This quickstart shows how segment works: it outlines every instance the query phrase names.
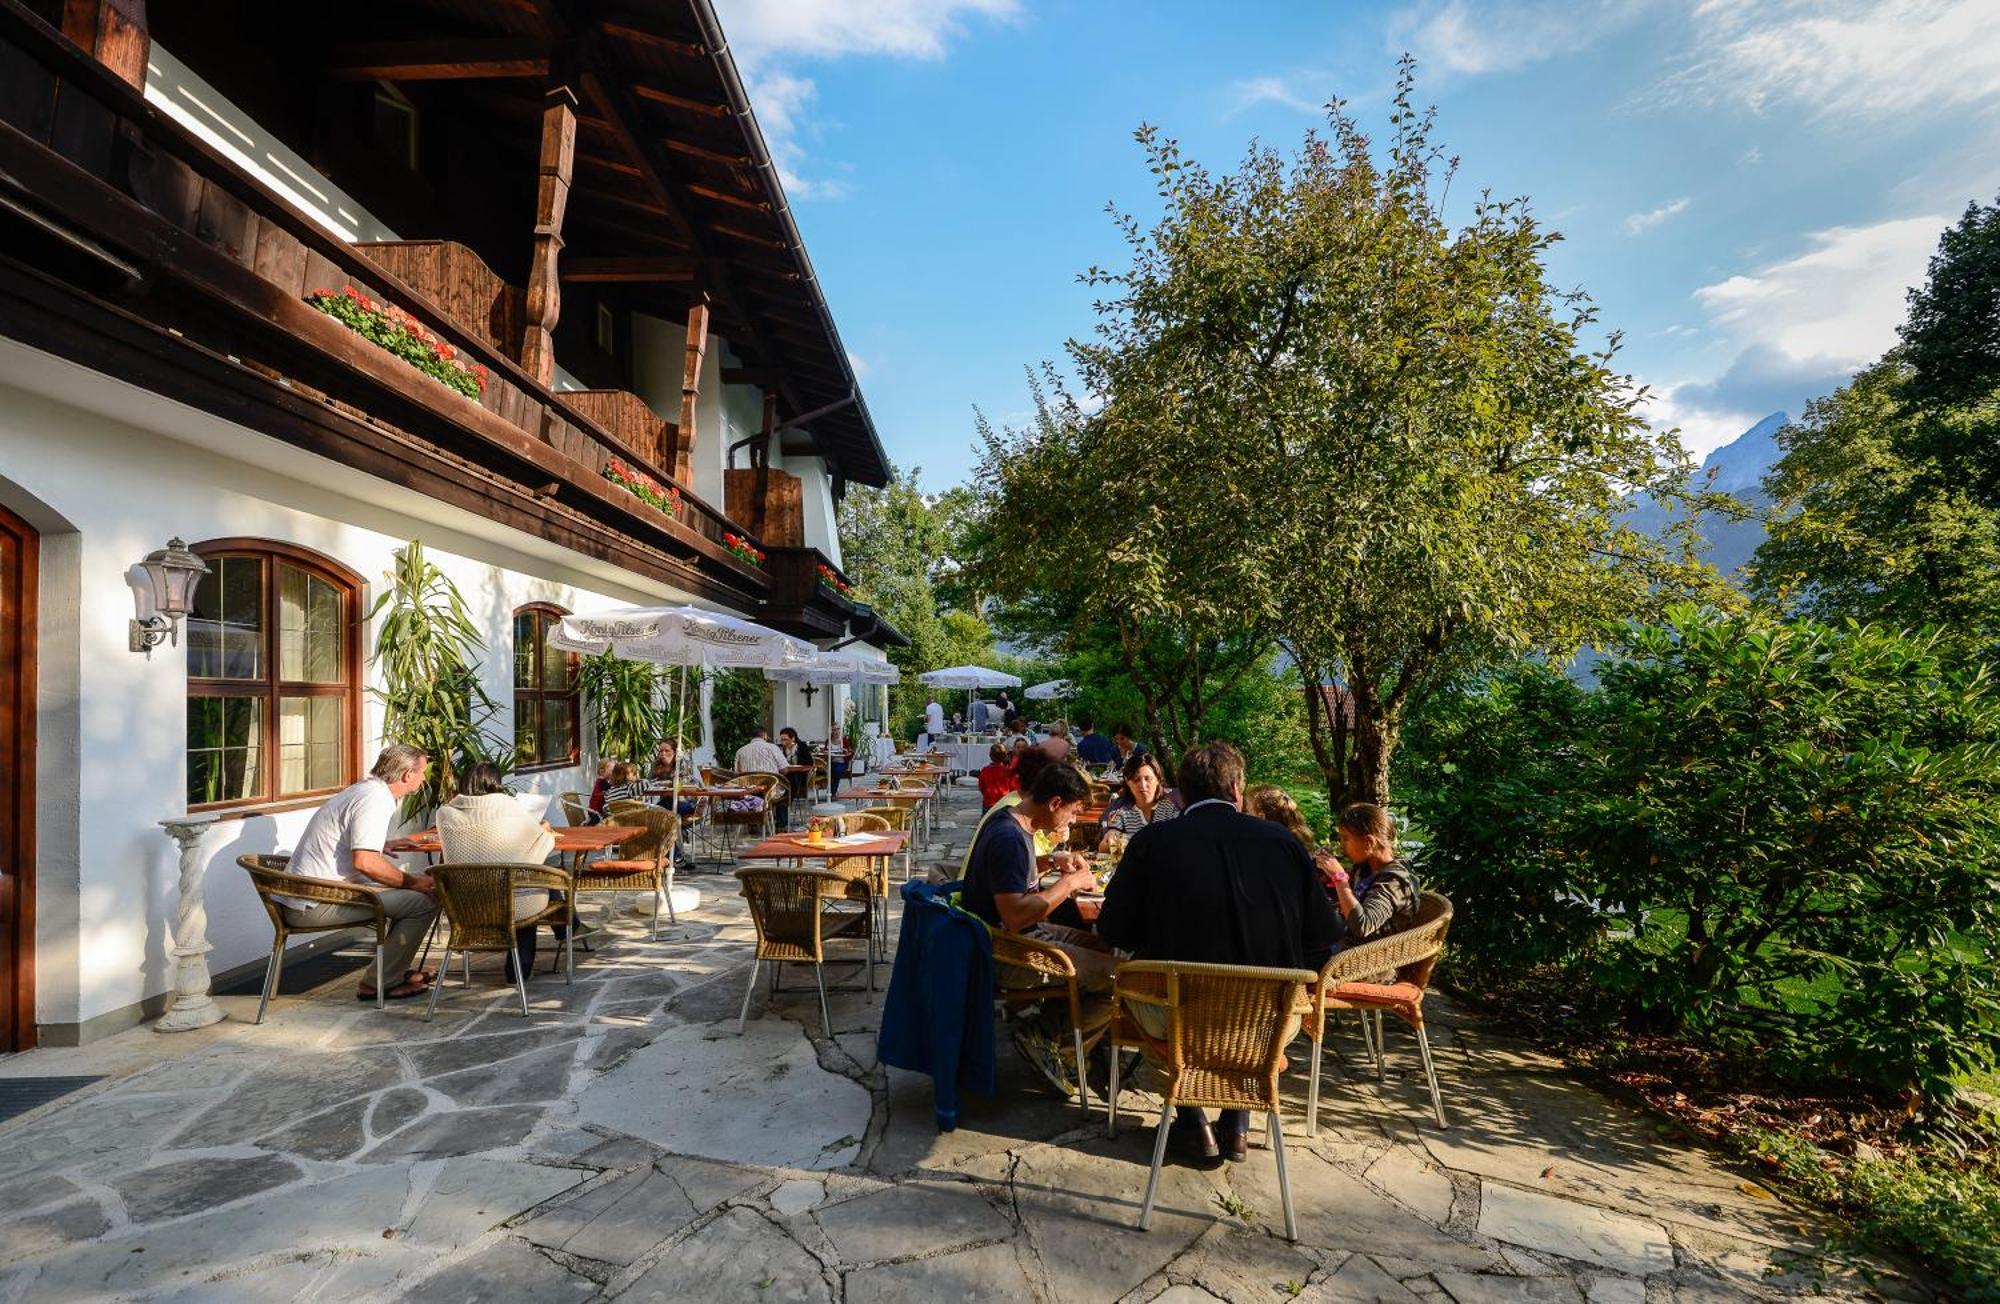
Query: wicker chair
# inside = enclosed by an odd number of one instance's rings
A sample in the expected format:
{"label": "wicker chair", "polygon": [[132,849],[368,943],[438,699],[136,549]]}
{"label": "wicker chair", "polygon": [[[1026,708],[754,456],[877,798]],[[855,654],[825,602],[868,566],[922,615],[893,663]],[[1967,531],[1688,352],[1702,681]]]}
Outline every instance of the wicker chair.
{"label": "wicker chair", "polygon": [[616,858],[601,858],[581,865],[574,876],[577,895],[616,894],[632,891],[650,893],[652,900],[651,937],[657,941],[660,900],[665,896],[670,923],[678,923],[672,907],[673,853],[678,840],[680,821],[675,814],[643,802],[617,803],[623,808],[608,813],[605,824],[646,830],[620,844]]}
{"label": "wicker chair", "polygon": [[607,802],[605,812],[607,819],[612,816],[648,809],[656,809],[653,802],[630,798],[622,798]]}
{"label": "wicker chair", "polygon": [[785,963],[811,963],[817,980],[825,1035],[832,1037],[824,974],[826,942],[860,933],[869,950],[863,966],[872,968],[871,911],[841,913],[825,909],[828,902],[845,897],[851,880],[829,871],[782,867],[761,867],[736,870],[755,930],[755,951],[739,1016],[739,1036],[743,1033],[760,963],[772,963],[772,991],[777,992],[778,967]]}
{"label": "wicker chair", "polygon": [[589,808],[587,795],[575,792],[564,792],[559,794],[559,802],[567,824],[572,827],[580,827],[593,823],[593,815]]}
{"label": "wicker chair", "polygon": [[762,799],[761,809],[753,811],[738,811],[729,809],[727,803],[719,803],[710,811],[709,824],[712,830],[722,832],[733,839],[740,830],[749,829],[760,835],[773,832],[778,799],[776,791],[788,788],[781,776],[756,773],[720,777],[716,782],[726,785],[753,789]]}
{"label": "wicker chair", "polygon": [[[1295,1029],[1307,987],[1319,977],[1313,971],[1136,960],[1119,966],[1114,983],[1110,1131],[1116,1135],[1119,1047],[1139,1047],[1153,1052],[1163,1076],[1163,1102],[1148,1183],[1137,1226],[1143,1230],[1149,1223],[1174,1110],[1178,1105],[1249,1110],[1266,1113],[1270,1143],[1275,1154],[1288,1241],[1298,1238],[1283,1142],[1279,1077],[1285,1065],[1284,1049]],[[1131,1011],[1137,1006],[1157,1009],[1167,1025],[1164,1040],[1149,1035]]]}
{"label": "wicker chair", "polygon": [[[374,934],[376,1002],[379,1010],[385,1003],[384,948],[390,922],[375,890],[346,883],[291,874],[288,870],[289,855],[240,855],[236,863],[247,872],[273,926],[274,940],[255,1023],[262,1024],[269,1001],[279,985],[288,935],[342,931],[361,926],[370,927]],[[304,926],[286,922],[279,898],[364,908],[373,914],[369,921]]]}
{"label": "wicker chair", "polygon": [[[1082,1031],[1083,1017],[1082,990],[1072,957],[1051,943],[1009,932],[988,924],[995,966],[1020,971],[1033,978],[1033,985],[1014,988],[996,984],[996,997],[1007,1006],[1039,1003],[1048,999],[1059,984],[1066,994],[1073,1033],[1077,1070],[1077,1103],[1088,1117],[1089,1107],[1084,1068],[1088,1048]],[[1090,1040],[1093,1045],[1104,1036],[1101,1032]]]}
{"label": "wicker chair", "polygon": [[[1307,1134],[1316,1134],[1320,1079],[1328,1016],[1331,1011],[1350,1010],[1358,1014],[1379,1081],[1383,1067],[1382,1013],[1394,1014],[1414,1030],[1437,1124],[1448,1127],[1421,1009],[1427,984],[1454,915],[1451,902],[1439,893],[1424,892],[1417,919],[1411,928],[1335,953],[1318,976],[1308,999],[1305,1029],[1313,1044],[1307,1112]],[[1375,981],[1392,973],[1390,983]]]}
{"label": "wicker chair", "polygon": [[[907,804],[896,804],[894,799],[890,799],[891,804],[865,807],[855,813],[885,820],[887,830],[909,832],[913,827],[915,813],[913,807]],[[902,854],[905,867],[905,882],[914,875],[914,842],[906,842]]]}
{"label": "wicker chair", "polygon": [[[454,950],[463,954],[466,985],[471,986],[471,954],[476,951],[514,954],[516,930],[545,924],[566,926],[565,977],[573,982],[574,897],[570,873],[542,865],[457,863],[436,866],[432,871],[449,925],[437,982],[433,983],[425,1020],[432,1020]],[[522,914],[516,893],[540,889],[552,894],[547,906],[531,913]],[[525,1019],[529,1014],[525,974],[519,964],[514,966],[514,980]],[[554,900],[554,893],[564,893],[564,900]]]}
{"label": "wicker chair", "polygon": [[910,754],[914,749],[914,743],[904,740],[893,740],[894,752],[899,756]]}

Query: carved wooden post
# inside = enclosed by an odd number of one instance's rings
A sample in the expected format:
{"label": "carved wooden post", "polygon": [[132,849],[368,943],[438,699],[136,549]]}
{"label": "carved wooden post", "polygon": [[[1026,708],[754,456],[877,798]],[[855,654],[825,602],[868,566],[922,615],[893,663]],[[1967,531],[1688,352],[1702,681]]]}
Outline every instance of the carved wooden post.
{"label": "carved wooden post", "polygon": [[685,483],[690,483],[692,454],[696,439],[696,406],[709,329],[709,305],[704,297],[696,301],[690,308],[688,317],[682,398],[674,473],[675,478]]}
{"label": "carved wooden post", "polygon": [[555,366],[552,333],[560,317],[559,255],[563,245],[561,232],[573,170],[577,97],[569,85],[556,85],[548,91],[543,111],[534,248],[525,305],[526,327],[522,344],[522,366],[544,386],[553,385]]}
{"label": "carved wooden post", "polygon": [[211,815],[167,819],[159,822],[179,848],[179,891],[174,920],[172,954],[175,958],[174,999],[169,1009],[152,1027],[162,1033],[188,1031],[212,1025],[227,1017],[210,996],[211,979],[205,956],[211,948],[206,939],[206,916],[203,887],[205,865],[200,856],[200,839],[218,817]]}
{"label": "carved wooden post", "polygon": [[150,43],[145,0],[64,0],[62,12],[62,32],[72,41],[128,83],[143,90]]}

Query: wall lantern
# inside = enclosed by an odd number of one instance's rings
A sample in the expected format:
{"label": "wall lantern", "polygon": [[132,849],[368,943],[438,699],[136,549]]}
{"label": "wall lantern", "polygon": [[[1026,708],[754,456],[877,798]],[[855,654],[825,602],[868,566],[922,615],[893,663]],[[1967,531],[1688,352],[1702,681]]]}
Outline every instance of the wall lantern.
{"label": "wall lantern", "polygon": [[[129,646],[131,651],[146,653],[149,659],[151,650],[169,639],[177,646],[179,621],[191,611],[197,582],[210,568],[176,536],[164,549],[152,551],[139,565],[147,580],[147,587],[135,593],[135,604],[142,613],[129,624]],[[147,596],[150,600],[151,613],[147,614]]]}

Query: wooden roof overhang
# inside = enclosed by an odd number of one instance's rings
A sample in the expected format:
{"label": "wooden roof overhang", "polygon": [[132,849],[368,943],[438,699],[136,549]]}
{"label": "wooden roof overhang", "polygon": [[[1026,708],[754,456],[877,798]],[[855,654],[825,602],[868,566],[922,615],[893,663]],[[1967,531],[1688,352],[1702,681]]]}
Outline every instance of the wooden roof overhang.
{"label": "wooden roof overhang", "polygon": [[[709,304],[712,323],[742,361],[724,380],[757,384],[778,394],[780,425],[796,421],[841,478],[875,486],[887,482],[887,462],[852,365],[787,202],[777,170],[708,0],[358,0],[334,6],[264,6],[256,21],[296,24],[304,74],[335,81],[385,81],[411,94],[470,104],[501,128],[479,147],[532,164],[544,100],[552,84],[574,88],[576,137],[559,266],[564,283],[616,284],[632,306],[676,317],[697,300]],[[232,0],[152,0],[155,28],[166,42],[171,21],[225,23]],[[460,238],[453,232],[413,231],[407,236]],[[498,268],[504,261],[480,250]]]}

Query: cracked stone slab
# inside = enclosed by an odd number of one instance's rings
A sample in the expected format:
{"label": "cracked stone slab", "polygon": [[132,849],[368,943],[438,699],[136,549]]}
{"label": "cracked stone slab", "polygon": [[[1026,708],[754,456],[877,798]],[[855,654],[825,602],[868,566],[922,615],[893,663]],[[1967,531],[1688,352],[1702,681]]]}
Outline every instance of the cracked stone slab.
{"label": "cracked stone slab", "polygon": [[1115,1300],[1157,1273],[1190,1246],[1216,1219],[1215,1186],[1203,1172],[1172,1164],[1164,1167],[1149,1232],[1136,1229],[1150,1162],[1151,1129],[1133,1129],[1114,1141],[1097,1134],[1074,1146],[1032,1148],[1022,1155],[1013,1180],[1016,1204],[1047,1281],[1047,1294],[1058,1300]]}
{"label": "cracked stone slab", "polygon": [[585,1029],[578,1025],[533,1027],[437,1040],[406,1046],[402,1048],[420,1077],[430,1077],[458,1070],[496,1064],[503,1060],[531,1053],[557,1044],[577,1041],[584,1036]]}
{"label": "cracked stone slab", "polygon": [[1419,1304],[1419,1297],[1366,1255],[1357,1253],[1352,1255],[1324,1281],[1313,1284],[1300,1298],[1318,1304]]}
{"label": "cracked stone slab", "polygon": [[1443,1227],[1450,1219],[1453,1195],[1451,1180],[1442,1168],[1421,1149],[1397,1144],[1385,1152],[1368,1167],[1364,1174],[1366,1180],[1411,1209],[1432,1225]]}
{"label": "cracked stone slab", "polygon": [[1012,1221],[993,1207],[970,1183],[923,1180],[892,1187],[818,1210],[813,1217],[836,1248],[843,1263],[864,1263],[893,1258],[927,1255],[949,1248],[1012,1235]]}
{"label": "cracked stone slab", "polygon": [[996,1244],[914,1261],[854,1270],[845,1275],[845,1304],[930,1304],[945,1300],[1025,1300],[1033,1297],[1032,1288],[1013,1245]]}
{"label": "cracked stone slab", "polygon": [[[260,1148],[323,1161],[342,1160],[353,1154],[365,1140],[363,1121],[371,1111],[371,1099],[365,1096],[349,1100],[306,1117],[258,1139],[256,1143]],[[421,1093],[411,1092],[421,1101]]]}
{"label": "cracked stone slab", "polygon": [[405,1172],[394,1169],[373,1169],[318,1183],[301,1183],[270,1192],[258,1200],[198,1214],[156,1231],[139,1230],[71,1248],[42,1260],[28,1293],[37,1299],[94,1298],[144,1289],[158,1291],[209,1279],[230,1262],[247,1262],[271,1255],[342,1249],[373,1253],[403,1206],[409,1186]]}
{"label": "cracked stone slab", "polygon": [[379,1142],[359,1157],[366,1164],[444,1158],[506,1148],[519,1144],[531,1131],[541,1116],[541,1109],[535,1105],[463,1110],[429,1115],[394,1136]]}
{"label": "cracked stone slab", "polygon": [[[1583,1296],[1572,1282],[1565,1278],[1542,1276],[1529,1277],[1444,1271],[1435,1274],[1435,1278],[1456,1304],[1583,1304]],[[1639,1299],[1645,1297],[1642,1285]]]}
{"label": "cracked stone slab", "polygon": [[818,1262],[774,1224],[749,1209],[732,1207],[684,1241],[678,1243],[615,1298],[637,1304],[654,1301],[711,1300],[754,1300],[772,1304],[817,1304],[834,1298]]}
{"label": "cracked stone slab", "polygon": [[134,1155],[149,1152],[186,1119],[186,1101],[165,1095],[124,1098],[110,1091],[42,1117],[27,1126],[17,1126],[0,1133],[0,1182],[12,1183],[27,1175],[60,1169],[79,1168],[88,1176],[131,1168]]}
{"label": "cracked stone slab", "polygon": [[582,1257],[620,1265],[629,1264],[694,1220],[701,1213],[674,1179],[648,1167],[614,1178],[528,1220],[515,1233],[535,1244]]}
{"label": "cracked stone slab", "polygon": [[1224,1300],[1275,1300],[1289,1298],[1291,1286],[1305,1287],[1319,1266],[1313,1259],[1278,1236],[1247,1229],[1231,1221],[1212,1225],[1188,1252],[1172,1263],[1168,1271],[1175,1277],[1190,1276],[1202,1289]]}
{"label": "cracked stone slab", "polygon": [[768,1200],[773,1210],[782,1216],[791,1217],[811,1209],[826,1199],[826,1185],[821,1181],[802,1179],[792,1179],[784,1182],[771,1193]]}
{"label": "cracked stone slab", "polygon": [[274,1154],[241,1159],[195,1158],[143,1168],[108,1183],[119,1195],[132,1222],[144,1224],[210,1209],[295,1181],[303,1174],[297,1165]]}
{"label": "cracked stone slab", "polygon": [[324,1252],[251,1269],[233,1269],[162,1296],[150,1297],[151,1304],[268,1304],[275,1300],[341,1300],[370,1298],[391,1285],[398,1277],[414,1273],[431,1261],[429,1255],[387,1243],[363,1253]]}
{"label": "cracked stone slab", "polygon": [[417,1283],[402,1297],[416,1304],[469,1304],[476,1301],[535,1301],[539,1304],[586,1299],[597,1292],[597,1283],[574,1273],[520,1240],[504,1239],[444,1268]]}
{"label": "cracked stone slab", "polygon": [[1627,1277],[1608,1275],[1599,1275],[1589,1279],[1585,1288],[1585,1297],[1589,1304],[1645,1304],[1646,1290],[1644,1283]]}
{"label": "cracked stone slab", "polygon": [[464,1069],[432,1078],[428,1084],[463,1106],[542,1102],[559,1098],[567,1088],[575,1052],[575,1043],[565,1043],[490,1065]]}
{"label": "cracked stone slab", "polygon": [[223,1146],[247,1141],[355,1096],[366,1095],[399,1082],[404,1074],[396,1056],[387,1049],[287,1056],[244,1080],[174,1137],[175,1146],[185,1149]]}
{"label": "cracked stone slab", "polygon": [[744,1036],[709,1037],[701,1026],[674,1027],[586,1087],[576,1099],[576,1120],[636,1136],[669,1151],[745,1164],[806,1169],[836,1168],[854,1161],[874,1107],[866,1087],[820,1068],[813,1047],[795,1024],[774,1018],[751,1023]]}
{"label": "cracked stone slab", "polygon": [[399,1238],[415,1244],[449,1248],[468,1243],[493,1228],[586,1180],[586,1174],[578,1170],[477,1158],[449,1159],[436,1177]]}
{"label": "cracked stone slab", "polygon": [[1498,1240],[1639,1276],[1671,1270],[1674,1266],[1673,1248],[1663,1228],[1655,1222],[1538,1192],[1483,1182],[1479,1232]]}
{"label": "cracked stone slab", "polygon": [[[1412,1215],[1404,1206],[1386,1198],[1350,1172],[1327,1161],[1314,1150],[1296,1145],[1287,1137],[1287,1156],[1300,1241],[1324,1249],[1393,1256],[1433,1265],[1477,1270],[1494,1266],[1495,1256]],[[1282,1230],[1283,1218],[1274,1153],[1253,1147],[1245,1164],[1228,1164],[1223,1177],[1262,1227]]]}
{"label": "cracked stone slab", "polygon": [[86,1199],[72,1202],[0,1225],[0,1264],[43,1254],[64,1245],[93,1239],[110,1229],[110,1221],[95,1201]]}

